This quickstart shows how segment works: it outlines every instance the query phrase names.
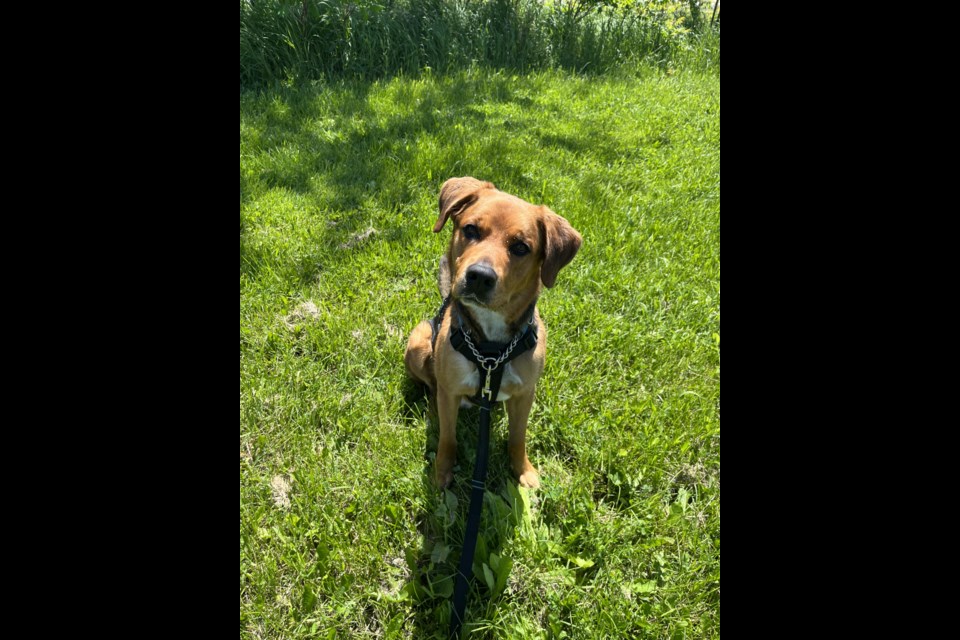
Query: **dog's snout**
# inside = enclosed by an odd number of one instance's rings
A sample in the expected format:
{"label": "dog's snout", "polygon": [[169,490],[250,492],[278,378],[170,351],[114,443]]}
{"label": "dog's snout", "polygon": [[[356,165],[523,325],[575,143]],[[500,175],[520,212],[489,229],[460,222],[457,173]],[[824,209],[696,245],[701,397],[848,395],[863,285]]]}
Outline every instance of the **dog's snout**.
{"label": "dog's snout", "polygon": [[481,264],[475,264],[468,268],[466,274],[466,284],[469,291],[479,294],[487,294],[492,291],[496,284],[498,279],[496,272],[489,266]]}

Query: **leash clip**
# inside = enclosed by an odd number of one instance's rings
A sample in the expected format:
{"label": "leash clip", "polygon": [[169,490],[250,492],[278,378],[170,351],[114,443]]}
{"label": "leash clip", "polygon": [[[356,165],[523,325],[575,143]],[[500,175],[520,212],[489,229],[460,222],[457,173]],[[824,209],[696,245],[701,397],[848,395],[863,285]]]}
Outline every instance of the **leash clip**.
{"label": "leash clip", "polygon": [[491,402],[493,401],[491,388],[492,370],[490,369],[486,369],[486,373],[484,386],[481,395]]}

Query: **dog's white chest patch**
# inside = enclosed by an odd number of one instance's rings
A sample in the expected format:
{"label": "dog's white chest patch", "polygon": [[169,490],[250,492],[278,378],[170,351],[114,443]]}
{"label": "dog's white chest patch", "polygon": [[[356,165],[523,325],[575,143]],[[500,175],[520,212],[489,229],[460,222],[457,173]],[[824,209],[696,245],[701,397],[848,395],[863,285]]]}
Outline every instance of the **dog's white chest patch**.
{"label": "dog's white chest patch", "polygon": [[489,341],[504,343],[509,342],[512,337],[509,333],[509,329],[504,317],[500,314],[483,307],[472,304],[467,300],[463,303],[470,307],[474,318]]}

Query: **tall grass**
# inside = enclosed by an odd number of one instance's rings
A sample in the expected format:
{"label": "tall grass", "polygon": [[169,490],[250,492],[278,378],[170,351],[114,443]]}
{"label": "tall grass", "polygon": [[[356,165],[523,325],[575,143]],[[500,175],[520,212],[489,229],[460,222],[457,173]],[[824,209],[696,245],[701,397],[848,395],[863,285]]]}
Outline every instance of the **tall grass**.
{"label": "tall grass", "polygon": [[698,49],[695,29],[702,24],[687,3],[658,0],[635,0],[612,6],[603,0],[375,0],[240,0],[240,88],[280,82],[295,82],[338,77],[372,78],[402,73],[418,73],[428,69],[441,72],[479,65],[523,71],[555,67],[590,73],[602,72],[619,65],[643,61],[664,65]]}

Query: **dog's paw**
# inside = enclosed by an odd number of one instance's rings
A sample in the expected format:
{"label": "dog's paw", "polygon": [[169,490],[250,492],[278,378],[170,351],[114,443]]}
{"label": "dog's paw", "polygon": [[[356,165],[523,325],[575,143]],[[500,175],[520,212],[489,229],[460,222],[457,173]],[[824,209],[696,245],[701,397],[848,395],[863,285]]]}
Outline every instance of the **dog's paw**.
{"label": "dog's paw", "polygon": [[530,489],[538,489],[540,486],[539,474],[535,468],[531,468],[523,472],[519,477],[519,482],[520,486]]}
{"label": "dog's paw", "polygon": [[453,474],[452,470],[440,470],[438,469],[435,474],[434,481],[437,488],[442,490],[451,485],[453,480]]}

